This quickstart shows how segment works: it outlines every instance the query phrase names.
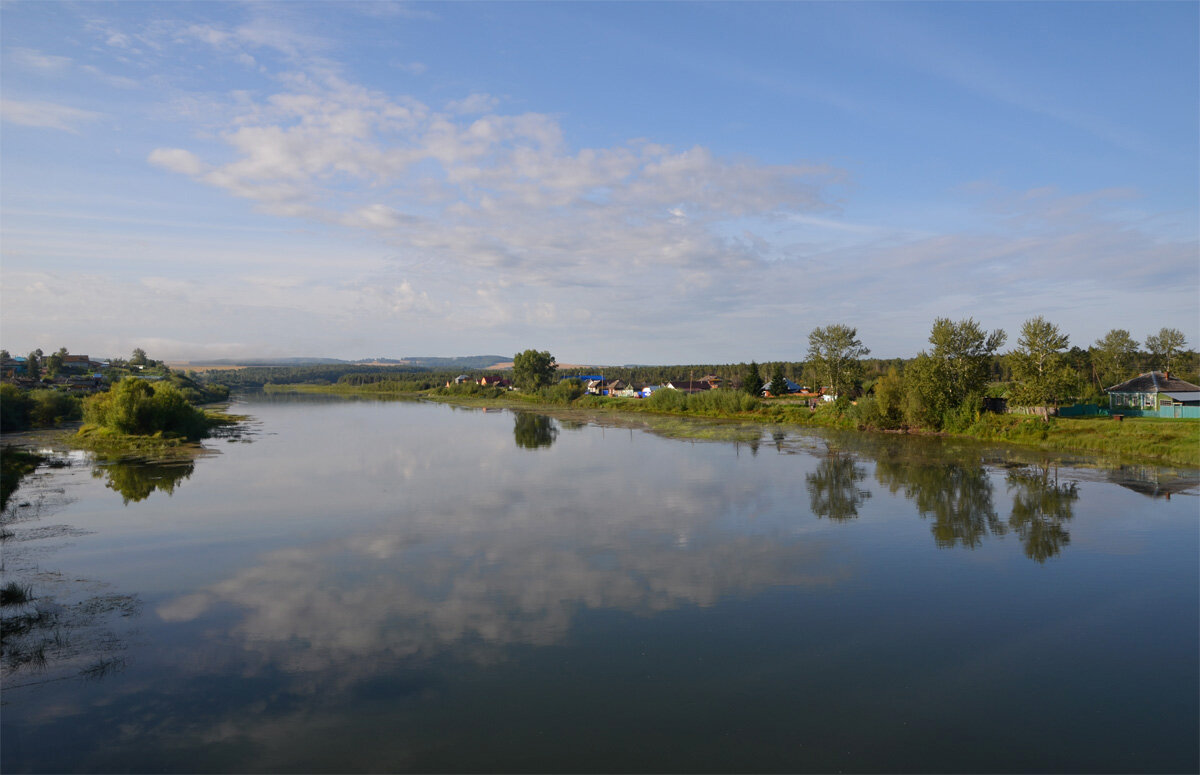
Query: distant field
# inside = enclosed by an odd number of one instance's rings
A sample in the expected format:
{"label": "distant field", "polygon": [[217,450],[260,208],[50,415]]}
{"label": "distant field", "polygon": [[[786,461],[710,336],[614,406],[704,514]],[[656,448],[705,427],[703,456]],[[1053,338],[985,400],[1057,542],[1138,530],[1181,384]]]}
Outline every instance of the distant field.
{"label": "distant field", "polygon": [[248,367],[243,365],[218,365],[198,364],[187,361],[167,361],[165,364],[174,370],[194,370],[198,371],[209,370],[240,370]]}

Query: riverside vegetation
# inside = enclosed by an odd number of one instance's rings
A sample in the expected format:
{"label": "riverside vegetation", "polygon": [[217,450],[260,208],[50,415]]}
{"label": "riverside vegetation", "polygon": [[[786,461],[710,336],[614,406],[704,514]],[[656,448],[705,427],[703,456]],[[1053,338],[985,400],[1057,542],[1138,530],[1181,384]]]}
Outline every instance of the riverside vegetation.
{"label": "riverside vegetation", "polygon": [[[160,362],[148,359],[143,351],[136,349],[130,362],[115,359],[105,371],[99,388],[89,388],[85,396],[73,391],[72,386],[53,382],[53,367],[47,369],[50,373],[43,378],[37,352],[31,353],[28,363],[36,387],[30,388],[11,383],[0,384],[0,429],[6,432],[60,427],[82,420],[83,424],[75,433],[61,437],[66,444],[112,455],[180,455],[188,444],[206,437],[216,428],[233,424],[238,419],[222,412],[202,409],[199,405],[228,399],[229,390],[225,385],[200,382],[191,376],[174,372]],[[6,459],[15,455],[6,450]]]}
{"label": "riverside vegetation", "polygon": [[[815,329],[810,336],[807,362],[776,364],[768,372],[767,391],[791,377],[826,386],[838,399],[816,404],[783,395],[763,399],[759,392],[764,383],[758,364],[698,367],[742,387],[690,393],[663,388],[644,400],[588,394],[582,382],[558,373],[550,352],[529,350],[515,356],[513,376],[517,391],[432,373],[342,373],[334,384],[266,385],[266,389],[377,395],[419,395],[437,400],[500,403],[516,407],[559,406],[887,432],[944,434],[1177,465],[1200,466],[1200,421],[1185,419],[1128,418],[1120,424],[1105,417],[1055,418],[1049,409],[1059,404],[1104,400],[1102,385],[1119,383],[1140,368],[1180,368],[1189,377],[1198,360],[1176,329],[1165,329],[1147,339],[1148,353],[1141,353],[1127,331],[1115,329],[1087,350],[1067,347],[1069,340],[1054,324],[1038,316],[1024,323],[1014,351],[998,354],[1008,336],[1001,330],[987,332],[974,320],[935,319],[929,340],[931,348],[911,360],[871,361],[854,328],[840,324]],[[665,375],[697,367],[622,367],[603,370],[609,378],[665,383]],[[1001,414],[985,411],[985,398],[1003,397],[1014,406],[1041,409],[1032,414]]]}

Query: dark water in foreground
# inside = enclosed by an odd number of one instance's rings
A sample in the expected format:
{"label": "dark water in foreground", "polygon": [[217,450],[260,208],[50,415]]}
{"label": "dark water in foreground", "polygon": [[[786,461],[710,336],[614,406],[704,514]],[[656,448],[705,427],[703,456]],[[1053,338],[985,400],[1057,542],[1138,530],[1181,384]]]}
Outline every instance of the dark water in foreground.
{"label": "dark water in foreground", "polygon": [[253,439],[211,442],[217,453],[186,464],[96,466],[82,459],[28,478],[8,506],[3,579],[30,586],[34,603],[6,608],[0,767],[4,772],[531,771],[1196,771],[1200,764],[1200,512],[1195,481],[1152,468],[1115,472],[1042,462],[1034,455],[931,440],[784,433],[714,424],[709,443],[673,439],[680,422],[663,421],[656,432],[585,420],[431,405],[258,397],[234,408],[257,418]]}

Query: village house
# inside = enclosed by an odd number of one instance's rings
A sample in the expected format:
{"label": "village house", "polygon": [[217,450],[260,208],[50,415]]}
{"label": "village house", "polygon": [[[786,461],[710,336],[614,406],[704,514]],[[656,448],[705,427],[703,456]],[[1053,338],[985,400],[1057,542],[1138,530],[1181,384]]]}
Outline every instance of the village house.
{"label": "village house", "polygon": [[784,391],[776,391],[772,382],[768,382],[763,388],[762,393],[765,396],[772,396],[799,393],[804,389],[799,385],[784,377]]}
{"label": "village house", "polygon": [[668,382],[665,387],[687,393],[694,393],[708,391],[716,388],[715,384],[708,380],[684,381],[676,381]]}
{"label": "village house", "polygon": [[62,357],[62,367],[64,370],[79,371],[86,371],[90,369],[96,368],[100,365],[94,362],[86,355],[71,355],[69,354]]}
{"label": "village house", "polygon": [[1154,416],[1168,418],[1200,418],[1200,386],[1172,377],[1169,373],[1151,371],[1107,389],[1110,413],[1134,416]]}

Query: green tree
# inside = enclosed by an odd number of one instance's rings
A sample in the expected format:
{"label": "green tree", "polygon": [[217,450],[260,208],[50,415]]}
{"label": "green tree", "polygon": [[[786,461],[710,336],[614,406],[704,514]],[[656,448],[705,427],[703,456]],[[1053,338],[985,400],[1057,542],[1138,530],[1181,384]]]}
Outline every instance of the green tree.
{"label": "green tree", "polygon": [[782,362],[776,362],[773,368],[771,380],[767,387],[770,393],[775,396],[782,396],[788,394],[787,384]]}
{"label": "green tree", "polygon": [[67,348],[63,347],[45,358],[45,366],[47,373],[51,376],[56,376],[62,371],[65,357],[68,353]]}
{"label": "green tree", "polygon": [[859,360],[870,352],[857,337],[856,328],[840,324],[816,328],[809,335],[808,359],[827,386],[832,390],[833,394],[839,396],[849,393],[862,372]]}
{"label": "green tree", "polygon": [[28,354],[27,361],[27,376],[31,379],[38,380],[41,375],[41,360],[42,352],[40,348]]}
{"label": "green tree", "polygon": [[145,351],[140,347],[134,349],[129,360],[129,365],[144,366],[149,362]]}
{"label": "green tree", "polygon": [[208,432],[212,424],[204,412],[192,406],[177,387],[165,382],[154,385],[142,379],[128,377],[119,381],[106,393],[97,394],[84,400],[84,421],[125,434],[136,435],[149,435],[161,432],[170,435],[184,436],[192,440],[203,438]]}
{"label": "green tree", "polygon": [[1132,338],[1126,329],[1112,329],[1092,346],[1093,362],[1097,370],[1097,376],[1100,381],[1100,387],[1107,388],[1129,379],[1139,344]]}
{"label": "green tree", "polygon": [[749,366],[743,378],[743,390],[748,394],[756,397],[760,396],[764,387],[764,383],[757,363],[752,361]]}
{"label": "green tree", "polygon": [[917,427],[937,429],[941,427],[943,417],[950,408],[948,389],[949,380],[945,373],[944,363],[933,358],[923,350],[906,366],[903,377],[904,387],[904,418],[908,424]]}
{"label": "green tree", "polygon": [[1016,349],[1010,354],[1015,384],[1010,394],[1013,403],[1023,406],[1051,406],[1068,391],[1072,380],[1071,371],[1066,361],[1066,349],[1070,338],[1060,331],[1058,326],[1038,316],[1024,321]]}
{"label": "green tree", "polygon": [[557,365],[554,357],[547,351],[538,351],[529,349],[514,356],[513,379],[514,385],[523,390],[534,390],[551,385],[555,380]]}
{"label": "green tree", "polygon": [[10,353],[5,349],[0,350],[0,362],[7,361],[11,359]]}
{"label": "green tree", "polygon": [[879,416],[880,427],[887,429],[899,428],[904,419],[904,386],[903,381],[895,366],[891,366],[885,375],[875,382],[874,390]]}
{"label": "green tree", "polygon": [[987,334],[970,318],[956,323],[946,318],[939,318],[934,321],[929,340],[933,347],[931,353],[921,352],[905,369],[905,418],[911,425],[939,429],[949,420],[956,424],[969,424],[972,414],[982,406],[982,394],[990,377],[992,361],[996,351],[1006,340],[1005,331],[997,330]]}
{"label": "green tree", "polygon": [[33,402],[28,393],[12,384],[0,384],[0,431],[15,431],[24,430],[30,427]]}
{"label": "green tree", "polygon": [[929,341],[934,346],[930,356],[942,364],[942,377],[946,382],[944,388],[949,406],[957,408],[971,393],[981,393],[989,381],[992,361],[996,351],[1003,345],[1007,337],[1006,333],[999,329],[987,334],[972,317],[956,323],[947,318],[939,318],[934,321]]}
{"label": "green tree", "polygon": [[1156,334],[1148,336],[1145,343],[1146,347],[1152,355],[1154,366],[1165,372],[1170,372],[1173,357],[1184,350],[1186,346],[1186,340],[1183,333],[1177,329],[1164,327]]}

